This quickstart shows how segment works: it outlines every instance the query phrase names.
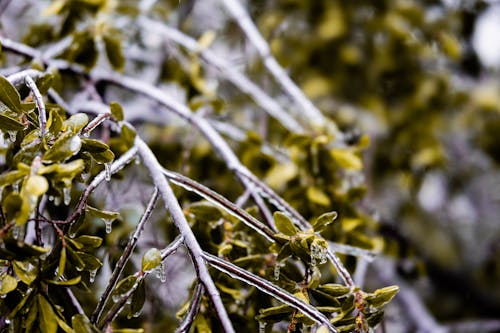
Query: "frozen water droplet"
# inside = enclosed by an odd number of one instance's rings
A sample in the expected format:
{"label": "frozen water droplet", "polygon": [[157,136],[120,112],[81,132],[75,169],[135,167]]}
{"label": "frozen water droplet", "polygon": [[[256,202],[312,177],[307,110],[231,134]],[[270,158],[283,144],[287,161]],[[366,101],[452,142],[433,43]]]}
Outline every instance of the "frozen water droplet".
{"label": "frozen water droplet", "polygon": [[96,273],[97,273],[97,269],[90,271],[89,274],[89,282],[92,283],[95,281]]}
{"label": "frozen water droplet", "polygon": [[127,298],[126,303],[128,305],[130,305],[132,303],[132,299],[131,298]]}
{"label": "frozen water droplet", "polygon": [[20,225],[17,225],[12,228],[12,235],[14,239],[19,240],[23,240],[25,235],[25,230],[24,226]]}
{"label": "frozen water droplet", "polygon": [[105,179],[106,181],[110,181],[111,179],[111,164],[107,163],[104,164],[105,172]]}
{"label": "frozen water droplet", "polygon": [[71,238],[74,238],[76,235],[76,233],[70,233],[67,235]]}
{"label": "frozen water droplet", "polygon": [[13,192],[17,194],[18,192],[19,194],[19,182],[17,183],[12,184],[12,186]]}
{"label": "frozen water droplet", "polygon": [[54,202],[55,205],[58,206],[61,204],[61,198],[62,197],[59,196],[55,197]]}
{"label": "frozen water droplet", "polygon": [[278,262],[277,262],[274,267],[274,278],[275,280],[279,280],[280,273],[280,269],[282,265],[282,263]]}
{"label": "frozen water droplet", "polygon": [[160,270],[160,274],[159,278],[161,283],[165,283],[167,279],[166,270],[166,266],[163,261],[162,261],[159,267],[157,268]]}
{"label": "frozen water droplet", "polygon": [[79,150],[80,152],[81,144],[81,140],[79,136],[74,136],[69,142],[69,149],[72,153],[76,154]]}
{"label": "frozen water droplet", "polygon": [[86,131],[88,132],[83,133],[83,135],[85,138],[89,138],[90,136],[90,131]]}
{"label": "frozen water droplet", "polygon": [[141,164],[141,160],[139,156],[136,156],[134,160],[134,164],[136,165],[140,165]]}
{"label": "frozen water droplet", "polygon": [[141,312],[140,310],[138,311],[131,316],[135,318],[136,318],[140,316]]}
{"label": "frozen water droplet", "polygon": [[10,141],[13,143],[16,141],[17,133],[17,131],[7,131],[7,132],[9,136]]}
{"label": "frozen water droplet", "polygon": [[120,299],[121,298],[120,295],[119,295],[116,294],[112,296],[112,301],[115,303],[117,303]]}
{"label": "frozen water droplet", "polygon": [[112,229],[112,224],[113,220],[105,219],[102,220],[105,222],[105,230],[107,234],[111,233]]}
{"label": "frozen water droplet", "polygon": [[71,188],[69,187],[64,187],[63,190],[63,199],[64,203],[66,206],[70,204],[71,200]]}
{"label": "frozen water droplet", "polygon": [[53,195],[49,195],[48,198],[49,201],[53,202],[55,198]]}
{"label": "frozen water droplet", "polygon": [[327,249],[324,247],[314,242],[311,245],[310,249],[311,253],[311,264],[312,266],[316,266],[317,262],[317,260],[319,260],[319,264],[323,264],[326,263],[327,259]]}
{"label": "frozen water droplet", "polygon": [[265,331],[265,329],[267,325],[267,323],[259,321],[259,333],[264,333]]}

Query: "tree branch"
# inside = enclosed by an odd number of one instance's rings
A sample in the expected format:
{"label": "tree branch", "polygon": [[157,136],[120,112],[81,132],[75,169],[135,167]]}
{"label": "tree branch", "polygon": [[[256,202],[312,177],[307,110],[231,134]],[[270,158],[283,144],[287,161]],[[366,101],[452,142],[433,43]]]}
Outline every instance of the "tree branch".
{"label": "tree branch", "polygon": [[211,266],[229,275],[233,278],[237,279],[245,283],[255,287],[265,293],[290,306],[300,311],[305,315],[316,322],[328,327],[331,332],[337,332],[330,322],[319,310],[299,299],[285,290],[260,277],[241,268],[233,264],[215,256],[205,252],[204,257]]}
{"label": "tree branch", "polygon": [[184,237],[184,241],[191,256],[198,278],[203,284],[219,318],[223,328],[226,333],[231,333],[235,332],[226,310],[223,304],[216,286],[209,273],[205,262],[203,258],[203,252],[185,217],[183,212],[174,194],[163,173],[163,169],[146,143],[137,136],[135,142],[144,165],[148,170],[152,178],[155,185],[159,190],[165,204],[166,209],[169,211],[174,223]]}
{"label": "tree branch", "polygon": [[36,84],[33,79],[29,76],[25,76],[25,82],[32,92],[39,112],[39,116],[40,136],[43,141],[46,133],[46,121],[47,123],[46,115],[46,111],[45,104],[43,100],[43,98]]}
{"label": "tree branch", "polygon": [[201,49],[199,43],[194,39],[178,30],[156,21],[141,16],[138,21],[145,29],[159,33],[164,37],[184,47],[193,53],[197,53],[204,62],[216,69],[219,75],[231,82],[243,92],[251,97],[253,101],[291,132],[304,133],[304,128],[293,118],[272,98],[268,95],[258,86],[219,56],[208,49]]}
{"label": "tree branch", "polygon": [[118,280],[136,245],[144,227],[147,221],[151,215],[158,198],[158,190],[156,187],[152,194],[144,212],[135,230],[117,263],[103,293],[100,298],[98,303],[91,317],[91,322],[95,324],[98,322],[107,301]]}
{"label": "tree branch", "polygon": [[193,322],[196,316],[199,311],[202,295],[203,297],[203,286],[201,283],[197,283],[195,289],[191,298],[189,309],[184,319],[175,331],[175,333],[188,333]]}

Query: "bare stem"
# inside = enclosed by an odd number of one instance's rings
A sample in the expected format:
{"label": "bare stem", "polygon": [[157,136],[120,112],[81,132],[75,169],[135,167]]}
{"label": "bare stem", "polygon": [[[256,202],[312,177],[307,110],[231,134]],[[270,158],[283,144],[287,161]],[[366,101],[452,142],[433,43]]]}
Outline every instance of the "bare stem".
{"label": "bare stem", "polygon": [[98,303],[91,317],[91,323],[97,323],[101,315],[105,305],[109,298],[125,266],[133,252],[146,222],[151,215],[158,198],[158,190],[156,187],[152,194],[145,210],[135,230],[117,263],[103,293],[100,298]]}

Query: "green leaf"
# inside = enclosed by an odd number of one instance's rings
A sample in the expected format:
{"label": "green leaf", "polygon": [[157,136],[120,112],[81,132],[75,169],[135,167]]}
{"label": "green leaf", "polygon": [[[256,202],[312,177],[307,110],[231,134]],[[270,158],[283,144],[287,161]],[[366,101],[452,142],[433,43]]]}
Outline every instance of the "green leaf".
{"label": "green leaf", "polygon": [[59,162],[64,161],[71,157],[75,155],[80,151],[81,145],[81,140],[79,136],[74,134],[70,132],[66,132],[59,137],[55,142],[51,148],[43,155],[43,160],[49,162]]}
{"label": "green leaf", "polygon": [[33,196],[38,197],[46,193],[49,187],[48,181],[47,181],[45,177],[36,175],[33,175],[28,178],[25,184],[24,188],[29,194]]}
{"label": "green leaf", "polygon": [[122,48],[120,39],[114,36],[110,33],[108,33],[103,35],[103,39],[105,46],[106,54],[110,64],[114,69],[119,71],[123,69],[125,65],[125,58],[122,51]]}
{"label": "green leaf", "polygon": [[331,212],[325,213],[318,217],[312,224],[314,231],[319,232],[324,231],[325,227],[334,222],[338,215],[337,212],[333,211]]}
{"label": "green leaf", "polygon": [[80,250],[83,249],[91,249],[98,248],[102,243],[102,238],[95,236],[85,235],[83,235],[72,239],[67,237],[67,241],[71,242],[76,248]]}
{"label": "green leaf", "polygon": [[157,249],[155,248],[151,248],[146,252],[142,258],[142,270],[143,272],[148,271],[155,268],[160,265],[162,260],[161,256],[161,252]]}
{"label": "green leaf", "polygon": [[17,131],[22,129],[26,126],[25,125],[19,121],[11,117],[4,114],[0,113],[0,130],[5,131]]}
{"label": "green leaf", "polygon": [[121,125],[121,131],[120,136],[123,141],[128,149],[132,147],[134,144],[136,134],[135,130],[125,123]]}
{"label": "green leaf", "polygon": [[67,280],[47,280],[48,283],[56,285],[64,286],[68,286],[77,285],[81,280],[81,276],[77,276],[77,277]]}
{"label": "green leaf", "polygon": [[346,149],[334,149],[330,151],[331,155],[335,160],[342,168],[351,170],[360,171],[363,166],[361,158],[357,156],[354,152]]}
{"label": "green leaf", "polygon": [[280,232],[285,235],[289,236],[293,236],[297,234],[300,230],[294,225],[292,221],[288,216],[281,212],[275,212],[273,215],[276,226],[279,232]]}
{"label": "green leaf", "polygon": [[91,153],[101,153],[106,151],[109,150],[109,146],[101,141],[92,139],[88,139],[84,138],[86,139],[82,139],[82,150],[87,151]]}
{"label": "green leaf", "polygon": [[16,289],[17,285],[17,280],[12,276],[6,273],[2,273],[1,275],[0,273],[0,295],[4,295]]}
{"label": "green leaf", "polygon": [[12,185],[16,183],[23,178],[28,174],[26,171],[22,170],[14,170],[1,175],[0,176],[0,187],[3,187],[2,188],[7,185]]}
{"label": "green leaf", "polygon": [[369,295],[365,297],[366,302],[372,306],[378,308],[383,306],[392,300],[392,299],[399,291],[399,287],[394,285],[376,290],[373,294],[369,294]]}
{"label": "green leaf", "polygon": [[85,208],[85,211],[91,215],[105,220],[114,220],[120,217],[120,214],[117,212],[102,210],[95,208],[87,204]]}
{"label": "green leaf", "polygon": [[53,311],[52,307],[48,301],[41,295],[37,295],[37,297],[39,308],[39,328],[42,333],[56,333],[58,326],[55,312]]}
{"label": "green leaf", "polygon": [[278,322],[284,320],[286,320],[293,311],[293,308],[287,305],[282,305],[273,307],[270,308],[262,309],[258,312],[261,313],[255,318],[260,321],[271,322]]}
{"label": "green leaf", "polygon": [[15,260],[11,262],[14,269],[14,271],[21,281],[23,281],[26,285],[30,285],[32,282],[36,280],[38,273],[38,266],[29,261],[17,261]]}
{"label": "green leaf", "polygon": [[56,316],[56,318],[58,325],[64,332],[69,333],[75,333],[75,331],[62,319],[58,316]]}
{"label": "green leaf", "polygon": [[84,270],[92,271],[96,270],[102,267],[102,262],[98,258],[91,254],[85,253],[87,252],[76,251],[75,253],[78,255],[83,262],[85,266]]}
{"label": "green leaf", "polygon": [[46,125],[50,133],[54,134],[52,135],[57,135],[63,128],[63,123],[64,119],[62,115],[61,114],[61,110],[57,108],[51,108],[49,112],[49,117]]}
{"label": "green leaf", "polygon": [[123,121],[124,119],[124,115],[122,106],[117,102],[114,101],[110,103],[110,110],[112,115],[115,119],[117,121]]}
{"label": "green leaf", "polygon": [[35,331],[33,328],[36,322],[36,320],[38,316],[38,302],[32,302],[30,308],[29,306],[29,311],[27,316],[26,317],[25,326],[25,330],[26,332],[30,332]]}
{"label": "green leaf", "polygon": [[327,194],[322,190],[319,188],[315,186],[309,186],[306,191],[306,195],[308,200],[314,203],[319,205],[328,207],[331,206],[331,201]]}
{"label": "green leaf", "polygon": [[136,290],[133,295],[131,300],[130,311],[130,315],[133,317],[137,317],[140,313],[144,305],[146,298],[146,290],[145,285],[143,280],[141,280]]}
{"label": "green leaf", "polygon": [[88,123],[89,119],[87,115],[83,113],[78,113],[73,115],[69,118],[67,120],[63,121],[63,126],[62,128],[64,131],[69,130],[76,134],[80,132]]}
{"label": "green leaf", "polygon": [[85,264],[78,254],[76,250],[75,252],[71,247],[67,247],[66,249],[67,253],[67,256],[70,262],[75,266],[76,270],[81,271],[84,269],[85,269]]}
{"label": "green leaf", "polygon": [[23,112],[21,105],[21,100],[19,92],[16,89],[4,76],[0,75],[0,101],[11,110],[19,113],[19,114]]}
{"label": "green leaf", "polygon": [[202,201],[193,203],[189,207],[189,213],[194,214],[197,220],[202,221],[217,221],[222,217],[222,213],[217,207],[210,203],[205,201]]}
{"label": "green leaf", "polygon": [[60,276],[64,275],[66,264],[66,260],[67,256],[66,251],[66,247],[62,247],[61,250],[59,259],[58,270],[58,276]]}
{"label": "green leaf", "polygon": [[324,284],[316,288],[319,290],[331,296],[336,297],[344,296],[350,292],[350,287],[338,284]]}
{"label": "green leaf", "polygon": [[135,284],[138,278],[136,275],[130,275],[120,281],[115,288],[112,293],[112,295],[116,297],[116,296],[121,297],[131,290],[132,288]]}
{"label": "green leaf", "polygon": [[72,328],[74,329],[75,333],[96,333],[101,332],[93,325],[92,325],[90,321],[85,315],[81,314],[77,314],[72,317]]}

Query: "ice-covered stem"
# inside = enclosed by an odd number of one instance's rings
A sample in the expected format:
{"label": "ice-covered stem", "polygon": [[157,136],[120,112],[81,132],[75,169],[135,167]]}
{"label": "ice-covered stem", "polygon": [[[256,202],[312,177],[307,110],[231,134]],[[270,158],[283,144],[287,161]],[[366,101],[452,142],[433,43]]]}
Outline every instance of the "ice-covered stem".
{"label": "ice-covered stem", "polygon": [[155,186],[157,187],[165,204],[165,206],[178,230],[184,238],[184,242],[192,259],[195,270],[199,280],[203,285],[212,303],[223,328],[226,333],[231,333],[235,332],[233,327],[215,284],[210,275],[203,256],[203,252],[197,240],[186,219],[177,199],[163,173],[163,169],[154,155],[146,143],[137,135],[135,142],[139,154],[144,165],[148,170]]}
{"label": "ice-covered stem", "polygon": [[[92,180],[80,197],[76,208],[72,215],[67,218],[65,222],[67,228],[72,223],[78,219],[82,213],[85,208],[88,198],[94,189],[100,184],[105,181],[106,177],[106,171],[104,170],[96,175]],[[137,152],[137,147],[133,146],[119,158],[112,163],[109,170],[110,174],[114,174],[123,168],[131,162],[135,156]]]}
{"label": "ice-covered stem", "polygon": [[188,333],[193,322],[199,310],[201,302],[201,299],[203,295],[203,286],[201,283],[197,283],[195,289],[191,298],[189,309],[187,313],[182,322],[175,331],[175,333]]}
{"label": "ice-covered stem", "polygon": [[238,0],[220,0],[243,31],[251,43],[256,49],[263,61],[265,66],[275,79],[283,88],[286,93],[291,97],[300,108],[303,113],[304,118],[310,122],[313,126],[324,127],[328,120],[323,115],[304,94],[291,79],[272,54],[269,45],[263,37],[247,12],[243,7]]}
{"label": "ice-covered stem", "polygon": [[115,73],[107,73],[100,71],[92,74],[95,81],[106,81],[129,90],[145,95],[158,102],[173,113],[187,121],[201,132],[224,161],[229,170],[235,172],[243,185],[252,191],[252,197],[259,208],[267,225],[275,231],[276,231],[272,218],[260,195],[254,190],[255,186],[245,177],[239,175],[244,173],[249,174],[250,172],[239,160],[228,144],[216,130],[212,126],[208,120],[195,113],[191,112],[188,107],[172,98],[158,88],[146,83],[127,76]]}
{"label": "ice-covered stem", "polygon": [[[101,330],[111,323],[118,315],[122,310],[126,304],[128,299],[132,296],[139,286],[142,281],[149,275],[151,271],[144,272],[138,272],[136,273],[138,277],[135,283],[130,290],[121,297],[119,301],[115,303],[111,309],[108,312],[104,318],[97,326]],[[180,234],[177,238],[162,251],[162,260],[164,260],[170,255],[174,253],[182,244],[184,239]]]}
{"label": "ice-covered stem", "polygon": [[304,133],[304,128],[279,105],[273,98],[268,95],[257,85],[218,55],[208,49],[202,49],[196,40],[176,29],[156,21],[141,16],[138,21],[140,25],[147,29],[160,34],[167,39],[172,41],[182,46],[192,52],[197,53],[204,62],[216,69],[219,75],[232,83],[244,93],[250,96],[254,102],[291,132],[300,133]]}
{"label": "ice-covered stem", "polygon": [[163,169],[163,172],[168,179],[174,183],[190,191],[192,191],[214,204],[220,207],[230,214],[236,217],[248,226],[263,236],[271,242],[275,241],[275,233],[261,222],[247,212],[216,192],[197,182],[185,176],[165,169]]}
{"label": "ice-covered stem", "polygon": [[327,317],[324,316],[320,311],[291,294],[287,291],[256,275],[220,258],[205,252],[204,257],[209,264],[216,269],[229,275],[233,278],[237,279],[247,284],[255,287],[263,292],[301,312],[308,317],[316,322],[329,328],[330,332],[338,332],[331,324]]}
{"label": "ice-covered stem", "polygon": [[98,303],[91,317],[91,323],[97,323],[101,315],[105,305],[109,298],[126,264],[130,258],[145,225],[152,213],[158,198],[158,189],[155,188],[150,198],[145,210],[140,219],[133,234],[130,238],[128,243],[117,263],[103,293],[100,298]]}
{"label": "ice-covered stem", "polygon": [[42,139],[45,137],[46,129],[46,121],[47,123],[46,115],[46,111],[45,104],[43,100],[43,98],[36,84],[33,79],[29,76],[25,76],[25,82],[28,87],[29,87],[33,94],[35,102],[37,106],[39,112],[39,116],[40,136]]}

